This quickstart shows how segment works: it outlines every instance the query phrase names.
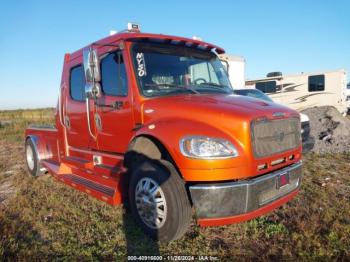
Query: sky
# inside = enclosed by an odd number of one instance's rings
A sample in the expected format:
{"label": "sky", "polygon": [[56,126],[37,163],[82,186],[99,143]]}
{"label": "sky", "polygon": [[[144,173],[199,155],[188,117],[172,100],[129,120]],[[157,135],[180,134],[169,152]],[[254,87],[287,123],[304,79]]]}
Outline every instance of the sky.
{"label": "sky", "polygon": [[139,23],[143,32],[168,34],[189,37],[196,35],[206,41],[223,47],[227,53],[246,57],[246,78],[252,79],[265,76],[267,72],[280,71],[286,74],[302,72],[325,71],[343,68],[350,73],[350,1],[330,0],[301,0],[289,1],[285,0],[207,1],[182,0],[170,1],[119,1],[61,0],[57,1],[13,0],[3,0],[0,4],[0,82],[0,109],[51,107],[56,106],[64,55],[109,35],[110,30],[120,31],[126,28],[127,22],[132,21]]}

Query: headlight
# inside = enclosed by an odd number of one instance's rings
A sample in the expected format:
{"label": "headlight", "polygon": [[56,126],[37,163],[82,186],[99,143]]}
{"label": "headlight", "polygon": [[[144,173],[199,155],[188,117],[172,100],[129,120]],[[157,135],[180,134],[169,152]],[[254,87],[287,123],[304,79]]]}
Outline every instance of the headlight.
{"label": "headlight", "polygon": [[183,155],[189,157],[193,158],[206,159],[221,159],[230,158],[238,156],[238,153],[235,147],[228,141],[224,139],[214,138],[199,136],[192,136],[190,137],[184,137],[180,142],[180,149]]}

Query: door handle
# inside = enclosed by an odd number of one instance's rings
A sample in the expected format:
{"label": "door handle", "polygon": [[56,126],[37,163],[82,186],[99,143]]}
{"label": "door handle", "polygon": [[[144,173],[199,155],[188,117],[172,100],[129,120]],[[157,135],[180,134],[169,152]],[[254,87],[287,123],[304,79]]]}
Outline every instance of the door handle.
{"label": "door handle", "polygon": [[124,103],[123,101],[115,101],[113,104],[113,108],[117,110],[119,110],[123,107]]}
{"label": "door handle", "polygon": [[124,102],[122,101],[115,101],[115,102],[109,105],[105,104],[96,104],[96,106],[101,107],[107,108],[111,108],[117,110],[123,109],[122,108],[124,104]]}
{"label": "door handle", "polygon": [[68,116],[64,116],[64,123],[67,128],[70,129],[71,125],[70,126],[70,121]]}

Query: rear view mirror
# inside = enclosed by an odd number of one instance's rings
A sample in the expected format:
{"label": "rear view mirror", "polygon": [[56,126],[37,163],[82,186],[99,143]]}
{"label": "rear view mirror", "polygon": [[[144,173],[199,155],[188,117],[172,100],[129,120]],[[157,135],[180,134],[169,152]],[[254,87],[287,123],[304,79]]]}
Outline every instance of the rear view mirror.
{"label": "rear view mirror", "polygon": [[85,93],[87,98],[90,98],[95,99],[101,97],[101,87],[99,83],[95,83],[87,82],[85,86]]}
{"label": "rear view mirror", "polygon": [[101,78],[99,64],[99,60],[96,49],[94,49],[90,47],[83,50],[83,59],[84,71],[85,79],[87,83],[93,83],[101,81]]}
{"label": "rear view mirror", "polygon": [[229,75],[229,65],[228,61],[224,60],[220,60],[222,64],[224,69],[225,69],[226,74]]}

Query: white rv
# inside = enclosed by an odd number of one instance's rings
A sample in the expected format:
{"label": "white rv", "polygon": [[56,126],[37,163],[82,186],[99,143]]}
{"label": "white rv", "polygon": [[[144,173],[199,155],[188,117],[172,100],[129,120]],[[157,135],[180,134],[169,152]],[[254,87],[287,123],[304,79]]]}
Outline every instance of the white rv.
{"label": "white rv", "polygon": [[246,87],[258,89],[269,95],[274,101],[288,106],[299,111],[308,108],[316,106],[325,106],[327,105],[336,107],[340,113],[347,113],[347,107],[346,86],[347,78],[346,71],[342,69],[341,70],[307,73],[303,73],[291,75],[281,75],[246,81]]}
{"label": "white rv", "polygon": [[350,81],[347,85],[346,93],[346,97],[347,107],[348,113],[350,113]]}
{"label": "white rv", "polygon": [[231,85],[232,85],[234,89],[240,89],[245,87],[245,64],[246,62],[244,58],[240,56],[236,56],[227,54],[221,54],[223,55],[219,55],[219,57],[222,62],[222,63],[226,69],[230,79]]}
{"label": "white rv", "polygon": [[244,81],[241,79],[245,79],[245,66],[246,62],[243,57],[224,54],[219,56],[223,64],[226,68],[232,85],[234,89],[251,88],[259,89],[271,97],[275,102],[286,105],[299,111],[316,106],[323,106],[327,105],[336,107],[340,113],[346,113],[350,108],[350,87],[346,88],[347,78],[346,71],[342,69],[338,70],[330,71],[307,73],[302,73],[291,75],[284,75],[280,72],[273,72],[268,74],[265,78]]}

